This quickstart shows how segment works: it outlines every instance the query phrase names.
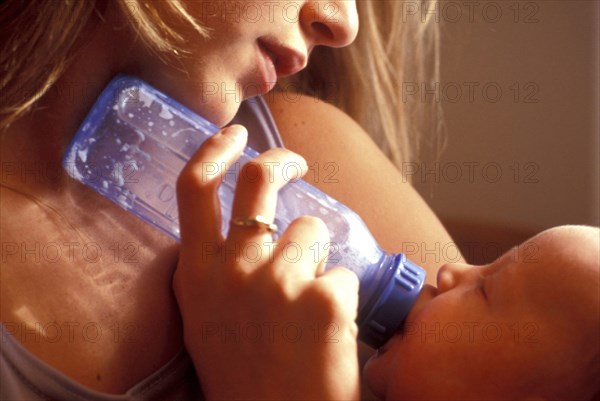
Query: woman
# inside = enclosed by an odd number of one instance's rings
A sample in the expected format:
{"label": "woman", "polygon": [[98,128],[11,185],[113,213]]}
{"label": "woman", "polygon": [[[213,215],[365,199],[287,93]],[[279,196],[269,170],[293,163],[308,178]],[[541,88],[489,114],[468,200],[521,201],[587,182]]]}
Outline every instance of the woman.
{"label": "woman", "polygon": [[[178,256],[175,244],[65,176],[59,164],[69,140],[104,85],[119,72],[139,76],[217,124],[224,125],[234,117],[242,100],[271,89],[276,78],[302,70],[314,46],[346,47],[358,32],[355,2],[251,2],[264,11],[258,21],[242,3],[216,2],[6,2],[2,6],[2,197],[2,307],[3,337],[27,367],[21,366],[10,380],[36,372],[34,376],[18,383],[14,393],[59,398],[102,398],[109,394],[155,399],[190,398],[198,391],[186,354],[181,352],[184,330],[170,283]],[[403,243],[444,243],[450,240],[441,225],[356,123],[329,105],[303,97],[291,101],[285,96],[272,96],[270,104],[286,145],[304,155],[313,170],[312,182],[355,209],[372,228],[382,246],[391,251],[401,251]],[[3,372],[16,363],[3,354]],[[333,179],[323,179],[331,164],[335,167]],[[438,262],[412,257],[426,267]],[[410,214],[397,210],[399,199]]]}

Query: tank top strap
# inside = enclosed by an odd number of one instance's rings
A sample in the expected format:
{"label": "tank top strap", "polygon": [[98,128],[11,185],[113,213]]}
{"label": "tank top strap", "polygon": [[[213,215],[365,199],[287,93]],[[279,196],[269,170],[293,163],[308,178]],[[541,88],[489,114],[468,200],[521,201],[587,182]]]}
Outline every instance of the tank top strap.
{"label": "tank top strap", "polygon": [[263,152],[268,149],[276,147],[284,147],[283,142],[277,127],[270,111],[265,101],[262,97],[258,96],[246,100],[242,103],[238,112],[231,123],[244,125],[248,129],[249,135],[248,145],[258,152]]}

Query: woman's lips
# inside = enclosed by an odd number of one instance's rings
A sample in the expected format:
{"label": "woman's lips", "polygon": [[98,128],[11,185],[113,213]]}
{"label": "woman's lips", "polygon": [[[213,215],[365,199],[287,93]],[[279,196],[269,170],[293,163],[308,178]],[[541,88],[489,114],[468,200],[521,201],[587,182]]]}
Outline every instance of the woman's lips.
{"label": "woman's lips", "polygon": [[270,37],[262,37],[258,39],[258,45],[262,52],[269,57],[275,69],[277,76],[285,76],[294,74],[306,67],[308,56],[308,51],[305,49],[299,49],[280,43],[276,38]]}
{"label": "woman's lips", "polygon": [[264,94],[270,91],[275,85],[277,81],[277,72],[275,66],[275,62],[273,58],[268,49],[263,46],[259,43],[259,51],[261,56],[258,64],[259,64],[258,68],[259,74],[258,80],[259,88],[259,94]]}
{"label": "woman's lips", "polygon": [[265,37],[257,39],[258,56],[256,69],[253,76],[243,82],[243,89],[244,97],[247,98],[251,96],[262,95],[273,89],[279,77],[293,74],[300,71],[306,66],[307,54],[287,46],[280,44],[276,39]]}

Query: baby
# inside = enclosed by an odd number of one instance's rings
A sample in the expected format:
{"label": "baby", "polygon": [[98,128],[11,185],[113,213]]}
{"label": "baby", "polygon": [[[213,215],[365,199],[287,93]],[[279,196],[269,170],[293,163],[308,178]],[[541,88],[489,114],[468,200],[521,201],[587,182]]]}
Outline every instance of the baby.
{"label": "baby", "polygon": [[600,232],[596,227],[564,226],[545,231],[486,266],[444,265],[437,276],[437,288],[425,286],[408,317],[402,330],[371,358],[365,367],[364,374],[369,387],[381,398],[392,400],[417,400],[548,399],[589,400],[600,391],[600,347],[599,252]]}

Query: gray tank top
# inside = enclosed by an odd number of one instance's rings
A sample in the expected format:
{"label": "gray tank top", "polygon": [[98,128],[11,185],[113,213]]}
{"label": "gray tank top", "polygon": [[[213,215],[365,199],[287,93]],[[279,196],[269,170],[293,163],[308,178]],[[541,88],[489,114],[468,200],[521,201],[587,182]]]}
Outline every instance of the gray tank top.
{"label": "gray tank top", "polygon": [[[24,348],[10,333],[10,323],[0,324],[0,400],[78,400],[117,401],[142,400],[179,401],[203,399],[191,360],[183,349],[166,364],[150,376],[134,386],[125,393],[120,395],[106,394],[89,389],[74,381],[39,359]],[[238,113],[232,122],[246,126],[249,132],[249,146],[260,152],[271,148],[284,146],[267,105],[262,98],[256,97],[243,102]]]}

